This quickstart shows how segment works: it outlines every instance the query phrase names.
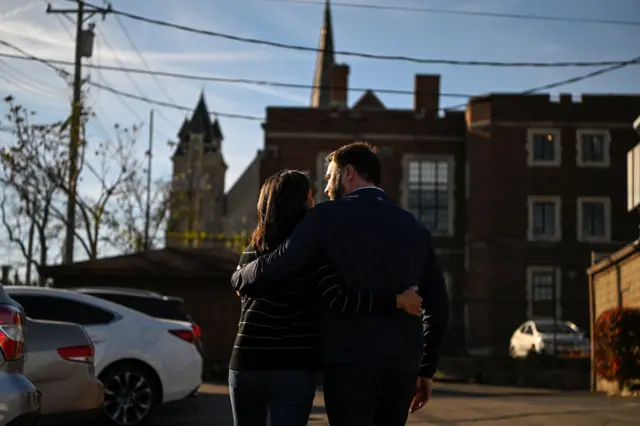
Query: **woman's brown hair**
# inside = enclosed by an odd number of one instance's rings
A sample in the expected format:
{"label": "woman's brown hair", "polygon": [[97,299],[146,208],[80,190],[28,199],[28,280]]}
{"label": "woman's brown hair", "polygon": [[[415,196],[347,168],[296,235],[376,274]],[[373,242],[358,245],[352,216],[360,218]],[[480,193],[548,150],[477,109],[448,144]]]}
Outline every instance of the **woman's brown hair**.
{"label": "woman's brown hair", "polygon": [[308,208],[307,201],[311,184],[307,175],[303,172],[292,170],[286,170],[275,174],[266,179],[261,189],[257,206],[257,226],[251,237],[251,245],[259,252],[263,253],[273,250],[286,240],[304,216]]}

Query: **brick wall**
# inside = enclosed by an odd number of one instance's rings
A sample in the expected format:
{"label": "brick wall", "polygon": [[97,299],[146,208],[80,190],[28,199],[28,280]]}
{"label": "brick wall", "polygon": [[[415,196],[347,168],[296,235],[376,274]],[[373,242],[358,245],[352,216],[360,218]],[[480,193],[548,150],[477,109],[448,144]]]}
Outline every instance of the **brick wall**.
{"label": "brick wall", "polygon": [[[591,304],[591,315],[592,319],[591,334],[593,336],[594,327],[598,317],[605,311],[621,306],[635,308],[640,308],[640,239],[621,249],[609,256],[592,265],[587,271],[590,280]],[[592,390],[618,393],[618,385],[595,377],[592,364]]]}

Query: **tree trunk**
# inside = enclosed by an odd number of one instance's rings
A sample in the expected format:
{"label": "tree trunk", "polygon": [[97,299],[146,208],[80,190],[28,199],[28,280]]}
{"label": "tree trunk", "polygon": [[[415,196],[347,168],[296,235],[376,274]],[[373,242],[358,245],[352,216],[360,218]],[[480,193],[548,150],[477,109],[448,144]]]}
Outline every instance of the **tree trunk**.
{"label": "tree trunk", "polygon": [[35,230],[36,226],[35,219],[32,218],[29,229],[28,238],[27,248],[26,269],[26,274],[25,279],[26,285],[31,285],[31,278],[33,258],[34,242]]}

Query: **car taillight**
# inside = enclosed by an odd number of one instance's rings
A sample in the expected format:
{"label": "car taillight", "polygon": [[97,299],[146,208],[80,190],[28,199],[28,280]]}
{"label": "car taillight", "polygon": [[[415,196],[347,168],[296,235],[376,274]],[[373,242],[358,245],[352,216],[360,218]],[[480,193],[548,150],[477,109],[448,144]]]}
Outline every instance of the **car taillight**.
{"label": "car taillight", "polygon": [[197,339],[200,339],[201,337],[201,330],[200,326],[195,323],[192,324],[192,329],[194,334]]}
{"label": "car taillight", "polygon": [[57,350],[60,356],[65,360],[93,364],[94,360],[94,356],[95,350],[93,345],[84,345],[82,346],[78,346],[59,348]]}
{"label": "car taillight", "polygon": [[0,305],[0,348],[6,360],[17,360],[23,357],[24,340],[22,318],[21,311],[16,307],[9,305]]}
{"label": "car taillight", "polygon": [[169,333],[173,334],[181,339],[190,343],[193,343],[195,340],[195,333],[191,330],[179,329],[181,330],[169,330]]}

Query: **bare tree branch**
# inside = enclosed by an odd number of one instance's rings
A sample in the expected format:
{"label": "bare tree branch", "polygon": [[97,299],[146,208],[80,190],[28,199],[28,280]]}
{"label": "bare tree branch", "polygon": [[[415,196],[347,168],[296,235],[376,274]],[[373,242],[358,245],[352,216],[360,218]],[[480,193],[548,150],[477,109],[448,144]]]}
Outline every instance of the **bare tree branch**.
{"label": "bare tree branch", "polygon": [[[66,166],[66,158],[61,147],[66,136],[59,131],[60,123],[45,125],[32,124],[31,119],[35,114],[15,104],[12,97],[8,97],[4,99],[8,106],[6,121],[13,129],[14,143],[0,148],[0,164],[2,168],[0,183],[3,192],[2,211],[2,223],[11,242],[17,247],[24,258],[26,266],[26,282],[31,284],[31,272],[34,267],[38,270],[48,263],[49,246],[52,241],[51,224],[51,211],[55,197],[59,195],[56,187],[48,176],[53,173],[62,173]],[[13,207],[12,212],[7,209],[7,200],[11,200]],[[26,234],[21,231],[24,224],[29,228]]]}
{"label": "bare tree branch", "polygon": [[[52,247],[62,247],[61,236],[67,224],[66,209],[69,193],[69,135],[63,122],[44,125],[32,123],[35,114],[21,107],[10,96],[5,99],[8,109],[5,122],[12,128],[13,143],[0,148],[0,163],[3,172],[0,176],[0,186],[6,194],[0,206],[2,223],[11,241],[19,250],[27,264],[39,270],[61,254]],[[74,226],[74,237],[87,258],[96,259],[105,246],[115,247],[122,252],[130,252],[156,245],[164,226],[168,208],[168,186],[162,181],[153,183],[150,214],[150,242],[144,241],[146,197],[146,174],[139,158],[143,158],[142,153],[135,151],[139,127],[123,128],[116,125],[114,139],[89,144],[84,137],[80,149],[78,186],[75,201],[78,214]]]}

